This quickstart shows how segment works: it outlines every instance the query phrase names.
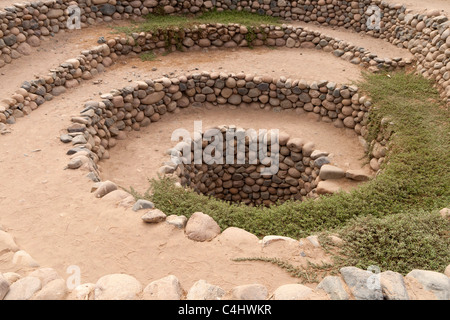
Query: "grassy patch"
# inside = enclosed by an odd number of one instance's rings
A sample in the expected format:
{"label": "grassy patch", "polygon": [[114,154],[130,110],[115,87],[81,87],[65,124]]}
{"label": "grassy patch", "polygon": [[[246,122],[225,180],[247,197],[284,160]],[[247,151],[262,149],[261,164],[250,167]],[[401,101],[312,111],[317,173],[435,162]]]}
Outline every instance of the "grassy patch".
{"label": "grassy patch", "polygon": [[352,265],[365,269],[371,265],[375,265],[384,270],[390,270],[405,274],[414,269],[436,270],[443,273],[450,260],[450,221],[442,218],[438,213],[415,212],[389,216],[382,218],[377,218],[370,216],[357,218],[344,228],[337,232],[347,243],[339,249],[339,254],[336,258],[336,266]]}
{"label": "grassy patch", "polygon": [[[165,213],[189,216],[194,212],[201,211],[213,217],[223,229],[232,226],[239,227],[259,236],[274,234],[298,238],[319,232],[340,229],[350,248],[346,255],[347,263],[363,266],[374,263],[388,269],[405,272],[413,268],[423,268],[441,271],[443,264],[448,263],[449,225],[430,213],[450,204],[450,135],[449,110],[439,105],[439,97],[430,82],[421,77],[401,72],[392,74],[388,78],[386,74],[366,75],[366,80],[358,85],[372,97],[374,105],[371,119],[370,134],[375,138],[379,132],[380,118],[387,117],[393,122],[394,139],[388,155],[389,161],[377,178],[348,193],[339,193],[316,201],[290,202],[268,208],[254,208],[239,204],[230,204],[176,187],[169,179],[153,180],[151,184],[152,194],[146,195]],[[365,234],[383,226],[387,235],[386,239]],[[424,235],[439,229],[438,236],[429,241]],[[424,250],[410,250],[412,245],[421,246]],[[406,246],[398,252],[399,243]],[[424,212],[416,215],[418,220],[413,219],[416,212]],[[403,229],[408,233],[401,237]],[[407,237],[409,233],[413,233],[412,238]],[[426,245],[420,239],[426,240]]]}
{"label": "grassy patch", "polygon": [[148,51],[139,55],[140,59],[143,61],[152,61],[156,60],[156,54],[152,51]]}
{"label": "grassy patch", "polygon": [[258,26],[262,24],[281,25],[280,19],[274,17],[241,11],[225,11],[221,12],[213,11],[208,11],[197,16],[189,15],[173,15],[151,14],[147,15],[145,21],[141,22],[136,22],[129,26],[115,27],[115,30],[122,33],[130,34],[134,32],[154,32],[160,30],[174,29],[177,28],[179,29],[191,27],[195,25],[202,24],[215,23],[228,24],[235,23],[250,27]]}

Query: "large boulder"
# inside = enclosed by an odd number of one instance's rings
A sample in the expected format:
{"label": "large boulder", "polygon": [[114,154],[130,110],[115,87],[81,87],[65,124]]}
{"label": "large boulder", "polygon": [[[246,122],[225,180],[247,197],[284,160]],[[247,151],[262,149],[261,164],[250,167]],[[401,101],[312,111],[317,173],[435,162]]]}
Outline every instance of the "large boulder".
{"label": "large boulder", "polygon": [[248,246],[253,246],[258,245],[259,240],[257,236],[247,231],[240,228],[234,227],[229,227],[222,232],[218,238],[219,241],[224,245],[228,246],[232,246],[239,249]]}
{"label": "large boulder", "polygon": [[221,288],[217,286],[208,283],[204,280],[199,280],[192,286],[187,295],[186,300],[219,300],[225,295],[225,291]]}
{"label": "large boulder", "polygon": [[386,300],[408,300],[410,299],[408,294],[404,280],[402,275],[398,273],[390,271],[387,271],[380,274],[380,281],[383,295]]}
{"label": "large boulder", "polygon": [[141,218],[144,222],[149,223],[158,223],[164,221],[166,218],[166,214],[161,211],[158,209],[151,209],[142,216]]}
{"label": "large boulder", "polygon": [[102,277],[97,281],[94,292],[95,296],[95,300],[136,300],[139,294],[142,290],[142,286],[138,280],[133,277],[129,275],[123,274],[111,274]]}
{"label": "large boulder", "polygon": [[349,300],[349,296],[340,277],[336,276],[327,276],[321,281],[317,287],[319,289],[321,289],[325,291],[329,296],[332,300]]}
{"label": "large boulder", "polygon": [[335,179],[339,179],[344,178],[346,174],[345,171],[335,166],[334,166],[327,164],[322,166],[320,170],[319,177],[323,180]]}
{"label": "large boulder", "polygon": [[66,297],[68,293],[67,286],[64,280],[62,279],[56,279],[51,281],[42,288],[33,298],[33,300],[64,300]]}
{"label": "large boulder", "polygon": [[143,294],[143,299],[148,300],[180,300],[183,294],[183,290],[178,279],[174,275],[170,275],[163,278],[152,282],[144,289]]}
{"label": "large boulder", "polygon": [[299,284],[287,284],[279,287],[274,291],[274,300],[304,300],[308,298],[313,292],[313,290],[303,285]]}
{"label": "large boulder", "polygon": [[415,269],[406,275],[406,277],[410,277],[414,278],[423,285],[425,289],[430,291],[434,293],[436,297],[440,300],[450,300],[450,278],[444,274],[432,271],[420,270]]}
{"label": "large boulder", "polygon": [[267,299],[268,295],[268,291],[266,287],[260,284],[251,284],[247,285],[243,285],[239,286],[233,288],[231,294],[233,300],[263,300]]}
{"label": "large boulder", "polygon": [[195,212],[189,219],[186,225],[185,232],[188,238],[195,241],[207,241],[211,240],[220,234],[220,228],[218,224],[209,216],[201,212]]}
{"label": "large boulder", "polygon": [[354,267],[345,267],[340,269],[340,272],[349,288],[356,300],[383,300],[383,296],[381,288],[381,285],[377,285],[376,280],[377,275],[369,271],[364,270]]}

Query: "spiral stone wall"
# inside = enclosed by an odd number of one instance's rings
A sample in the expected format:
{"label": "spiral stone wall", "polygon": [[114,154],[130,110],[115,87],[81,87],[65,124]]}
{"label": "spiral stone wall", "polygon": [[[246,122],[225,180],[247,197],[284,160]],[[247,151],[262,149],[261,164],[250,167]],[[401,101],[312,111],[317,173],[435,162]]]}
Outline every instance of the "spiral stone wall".
{"label": "spiral stone wall", "polygon": [[[195,13],[207,10],[243,10],[281,17],[287,20],[313,22],[352,29],[358,32],[363,32],[375,37],[385,39],[396,46],[409,49],[417,61],[417,70],[426,77],[434,80],[442,93],[442,98],[450,98],[450,66],[447,67],[450,55],[450,32],[448,18],[436,11],[426,14],[416,14],[408,12],[404,6],[369,0],[357,1],[324,0],[274,1],[265,0],[261,1],[204,1],[200,0],[182,1],[162,1],[150,0],[142,1],[90,0],[70,1],[60,0],[17,4],[0,12],[0,47],[1,51],[0,68],[23,54],[27,54],[28,46],[39,46],[40,38],[48,36],[67,28],[69,13],[67,9],[70,5],[77,5],[81,11],[81,26],[83,27],[100,22],[146,15],[150,13]],[[368,30],[366,23],[369,18],[368,9],[374,5],[378,6],[382,15],[379,30]],[[378,64],[392,62],[378,57]]]}
{"label": "spiral stone wall", "polygon": [[[399,58],[387,59],[381,59],[362,48],[350,44],[344,41],[331,38],[316,32],[308,31],[300,27],[284,26],[266,26],[256,27],[250,32],[247,27],[235,24],[226,25],[216,24],[207,24],[181,30],[164,30],[152,32],[135,34],[129,37],[117,37],[107,40],[107,43],[82,51],[80,55],[66,61],[46,75],[34,80],[24,82],[19,90],[10,97],[0,101],[0,122],[12,124],[19,118],[27,114],[55,96],[61,95],[69,88],[76,87],[83,81],[92,79],[111,65],[121,56],[135,55],[155,49],[168,50],[197,50],[203,48],[223,48],[268,45],[273,45],[295,49],[299,47],[312,47],[326,51],[333,55],[368,68],[379,68],[394,69],[403,67],[411,62]],[[300,102],[290,101],[298,105],[302,102],[307,104],[306,110],[312,111],[316,105],[320,104],[315,96]],[[275,96],[260,98],[262,103],[270,102],[273,106],[279,105],[280,99]],[[246,97],[243,102],[251,102]],[[285,102],[285,107],[291,102]],[[197,99],[203,99],[199,95]],[[330,83],[332,88],[335,84]],[[257,92],[255,88],[252,93]]]}
{"label": "spiral stone wall", "polygon": [[[228,104],[235,105],[246,103],[261,107],[268,105],[277,110],[297,108],[320,115],[323,121],[332,122],[337,126],[351,128],[361,135],[367,132],[368,111],[371,103],[366,97],[358,93],[358,88],[354,86],[341,86],[325,81],[314,82],[309,84],[304,81],[283,78],[261,77],[243,74],[232,74],[204,72],[176,78],[165,78],[141,81],[131,86],[102,95],[102,101],[88,101],[80,115],[72,118],[73,124],[67,129],[68,133],[60,137],[63,142],[72,143],[73,147],[68,154],[73,154],[79,151],[88,152],[95,161],[109,157],[108,149],[114,147],[119,139],[125,139],[125,131],[138,130],[160,120],[164,116],[173,112],[178,108],[185,108],[191,106],[201,106],[205,104],[220,105]],[[69,164],[69,168],[77,168],[87,163],[83,153],[83,158],[75,163]]]}

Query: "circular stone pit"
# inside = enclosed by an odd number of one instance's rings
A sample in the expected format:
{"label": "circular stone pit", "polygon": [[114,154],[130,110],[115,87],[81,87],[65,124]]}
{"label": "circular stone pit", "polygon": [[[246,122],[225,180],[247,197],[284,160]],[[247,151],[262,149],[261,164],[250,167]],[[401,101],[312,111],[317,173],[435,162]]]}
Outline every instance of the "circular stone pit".
{"label": "circular stone pit", "polygon": [[231,202],[240,202],[253,206],[263,205],[268,206],[290,200],[299,200],[314,196],[320,169],[323,164],[330,163],[327,152],[315,152],[313,142],[306,142],[300,138],[292,138],[286,133],[275,130],[268,131],[264,130],[244,129],[232,125],[228,126],[222,125],[207,130],[190,142],[182,141],[170,150],[171,154],[171,162],[161,168],[161,172],[169,172],[176,168],[176,175],[179,176],[181,185],[189,187],[197,192]]}

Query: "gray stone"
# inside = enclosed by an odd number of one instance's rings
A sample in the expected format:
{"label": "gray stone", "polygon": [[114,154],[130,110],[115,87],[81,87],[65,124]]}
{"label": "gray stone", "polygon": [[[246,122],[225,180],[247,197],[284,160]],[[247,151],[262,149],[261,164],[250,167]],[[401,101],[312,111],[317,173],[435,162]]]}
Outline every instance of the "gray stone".
{"label": "gray stone", "polygon": [[63,86],[57,86],[52,89],[51,94],[54,96],[58,96],[66,92],[67,91],[65,87]]}
{"label": "gray stone", "polygon": [[84,135],[79,135],[75,136],[72,140],[72,144],[74,145],[81,144],[86,144],[87,142],[86,137],[85,139]]}
{"label": "gray stone", "polygon": [[99,183],[98,187],[94,192],[94,196],[97,198],[101,198],[107,194],[113,191],[118,189],[116,184],[108,180],[100,183]]}
{"label": "gray stone", "polygon": [[321,167],[319,175],[322,180],[336,179],[340,179],[344,177],[345,177],[345,171],[337,167],[330,165],[326,164],[328,165],[324,165]]}
{"label": "gray stone", "polygon": [[3,40],[7,46],[11,46],[15,44],[17,42],[17,38],[14,34],[10,34],[10,35],[3,37]]}
{"label": "gray stone", "polygon": [[320,168],[324,165],[327,164],[331,163],[330,162],[329,158],[325,156],[322,156],[314,160],[314,165],[319,168]]}
{"label": "gray stone", "polygon": [[317,287],[319,289],[325,290],[332,300],[349,300],[349,296],[347,292],[344,287],[343,283],[340,277],[336,276],[327,276],[321,281]]}
{"label": "gray stone", "polygon": [[199,280],[192,286],[187,295],[186,300],[219,300],[225,295],[225,291],[221,288],[217,286],[212,285],[208,283],[204,280]]}
{"label": "gray stone", "polygon": [[164,221],[166,218],[166,214],[165,214],[161,211],[158,209],[151,209],[141,217],[142,220],[147,223],[158,223]]}
{"label": "gray stone", "polygon": [[311,154],[311,156],[310,154],[311,159],[315,160],[321,157],[325,157],[329,155],[329,153],[324,151],[318,150],[314,150]]}
{"label": "gray stone", "polygon": [[382,291],[380,286],[376,284],[376,278],[380,276],[368,271],[359,269],[355,267],[345,267],[340,269],[340,272],[349,288],[354,296],[358,300],[383,300],[383,296]]}
{"label": "gray stone", "polygon": [[83,162],[81,158],[80,157],[76,157],[76,158],[71,159],[68,164],[68,168],[71,169],[76,169],[80,168],[83,164]]}
{"label": "gray stone", "polygon": [[144,209],[151,209],[155,208],[154,204],[150,201],[142,199],[138,199],[133,206],[132,210],[135,211],[141,210]]}
{"label": "gray stone", "polygon": [[116,11],[116,7],[113,5],[109,4],[105,4],[101,6],[100,7],[99,9],[102,14],[108,16],[112,16]]}
{"label": "gray stone", "polygon": [[433,292],[439,300],[450,300],[450,278],[444,274],[432,271],[420,270],[415,269],[406,275],[406,277],[410,277],[414,278],[422,284],[426,290]]}
{"label": "gray stone", "polygon": [[409,296],[406,288],[404,280],[402,275],[398,273],[390,271],[387,271],[380,274],[380,279],[381,287],[385,300],[409,300]]}
{"label": "gray stone", "polygon": [[62,134],[60,137],[61,142],[66,143],[70,143],[73,139],[73,137],[67,134]]}
{"label": "gray stone", "polygon": [[351,179],[357,181],[365,181],[369,180],[369,176],[362,170],[348,170],[346,173],[346,178]]}
{"label": "gray stone", "polygon": [[175,215],[171,215],[166,218],[166,222],[169,224],[181,229],[185,227],[187,222],[187,218],[186,217],[182,215],[180,216]]}
{"label": "gray stone", "polygon": [[242,101],[242,97],[241,96],[237,94],[235,94],[231,95],[228,99],[228,102],[231,104],[235,105],[239,105]]}

